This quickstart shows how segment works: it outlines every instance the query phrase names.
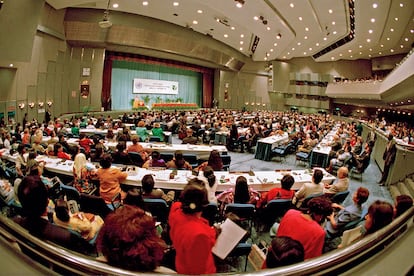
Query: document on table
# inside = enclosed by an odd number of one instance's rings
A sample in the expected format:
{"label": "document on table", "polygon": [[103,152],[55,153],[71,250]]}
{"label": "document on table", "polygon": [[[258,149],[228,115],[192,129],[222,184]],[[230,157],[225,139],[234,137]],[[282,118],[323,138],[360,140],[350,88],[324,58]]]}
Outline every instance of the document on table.
{"label": "document on table", "polygon": [[221,225],[221,232],[217,239],[212,251],[215,255],[222,259],[225,259],[229,253],[233,250],[246,233],[247,231],[242,228],[231,220],[227,218]]}

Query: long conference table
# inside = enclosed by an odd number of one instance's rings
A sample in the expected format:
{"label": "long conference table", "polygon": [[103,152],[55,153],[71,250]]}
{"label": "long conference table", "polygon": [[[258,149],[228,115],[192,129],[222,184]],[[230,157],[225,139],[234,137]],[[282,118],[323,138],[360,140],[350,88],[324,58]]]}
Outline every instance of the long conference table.
{"label": "long conference table", "polygon": [[[273,188],[281,186],[280,181],[285,174],[291,174],[295,180],[292,190],[298,190],[303,184],[312,180],[312,169],[305,169],[303,170],[264,171],[238,172],[218,171],[214,172],[219,182],[217,193],[235,187],[237,177],[244,176],[248,181],[249,186],[254,189],[261,192],[268,191]],[[195,177],[191,171],[181,170],[176,171],[177,174],[170,180],[170,175],[173,170],[165,169],[156,169],[152,170],[131,166],[125,166],[129,177],[121,184],[140,187],[143,176],[147,174],[152,174],[155,181],[155,187],[168,190],[182,190],[185,186],[190,178]],[[39,155],[36,160],[45,162],[45,170],[58,175],[73,176],[73,161],[69,160],[63,160],[58,158],[43,156]],[[332,183],[336,178],[321,168],[324,172],[323,183]],[[16,160],[16,155],[11,155],[4,151],[1,157],[13,162]],[[95,166],[93,163],[89,165]]]}
{"label": "long conference table", "polygon": [[[156,143],[158,142],[151,143],[147,143],[141,142],[138,144],[142,145],[145,150],[150,151],[157,151],[161,153],[168,153],[173,154],[177,151],[182,151],[183,154],[192,154],[196,155],[198,160],[208,160],[211,150],[215,150],[219,151],[221,155],[226,155],[228,151],[226,146],[220,145],[202,145],[180,144],[174,144]],[[107,149],[115,150],[118,142],[114,142],[104,141],[104,144]],[[78,145],[80,139],[76,138],[69,138],[65,140],[71,145]],[[44,137],[41,141],[46,143],[51,137]],[[127,147],[132,144],[131,140],[126,143]]]}
{"label": "long conference table", "polygon": [[272,149],[278,146],[283,143],[288,142],[289,138],[288,134],[286,132],[282,134],[284,135],[274,135],[258,140],[257,142],[255,155],[255,159],[263,160],[266,161],[270,161],[272,157]]}
{"label": "long conference table", "polygon": [[329,153],[331,152],[331,148],[330,144],[332,143],[334,135],[336,134],[337,128],[335,128],[329,132],[313,149],[311,152],[310,161],[310,167],[321,167],[325,168],[328,167],[329,163]]}

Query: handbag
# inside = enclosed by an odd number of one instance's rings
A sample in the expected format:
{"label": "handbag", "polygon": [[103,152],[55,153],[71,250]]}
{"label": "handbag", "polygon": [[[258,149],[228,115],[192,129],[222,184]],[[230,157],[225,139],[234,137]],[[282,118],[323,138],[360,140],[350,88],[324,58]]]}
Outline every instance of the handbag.
{"label": "handbag", "polygon": [[252,244],[252,247],[250,252],[248,256],[248,259],[251,265],[254,269],[256,271],[257,271],[261,270],[264,262],[266,258],[266,255],[262,249],[256,244]]}

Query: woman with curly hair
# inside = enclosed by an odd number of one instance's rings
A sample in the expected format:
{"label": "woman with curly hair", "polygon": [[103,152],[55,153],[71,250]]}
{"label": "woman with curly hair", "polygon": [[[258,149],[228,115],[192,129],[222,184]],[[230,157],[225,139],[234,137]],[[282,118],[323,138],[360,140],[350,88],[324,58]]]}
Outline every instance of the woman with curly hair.
{"label": "woman with curly hair", "polygon": [[130,270],[137,271],[148,271],[163,272],[167,273],[167,269],[160,266],[166,248],[166,244],[158,235],[156,231],[154,220],[151,216],[147,215],[145,211],[137,207],[129,205],[125,205],[106,217],[105,222],[99,233],[97,241],[97,246],[98,252],[102,253],[105,261],[111,265]]}

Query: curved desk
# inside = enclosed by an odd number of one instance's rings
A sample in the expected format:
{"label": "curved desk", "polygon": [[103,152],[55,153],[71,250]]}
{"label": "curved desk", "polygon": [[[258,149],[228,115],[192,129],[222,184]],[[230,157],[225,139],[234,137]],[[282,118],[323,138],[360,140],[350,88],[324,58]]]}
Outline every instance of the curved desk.
{"label": "curved desk", "polygon": [[[180,144],[176,144],[154,143],[147,143],[141,142],[138,144],[142,145],[145,150],[150,151],[157,151],[161,153],[169,153],[173,154],[179,150],[184,154],[195,154],[197,157],[197,159],[208,160],[211,150],[217,150],[223,155],[227,154],[228,149],[224,146],[216,145],[202,145]],[[113,142],[105,141],[104,144],[107,149],[115,150],[118,142]],[[71,145],[79,145],[79,138],[69,138],[65,140]],[[42,142],[46,143],[51,137],[43,137]],[[132,141],[128,141],[126,144],[128,148],[128,146],[132,145]]]}
{"label": "curved desk", "polygon": [[[269,171],[239,172],[216,171],[215,174],[219,181],[217,192],[225,191],[230,188],[234,188],[237,177],[242,176],[246,177],[250,187],[258,191],[268,191],[273,188],[277,187],[281,187],[280,181],[284,175],[289,173],[294,177],[295,181],[292,190],[298,190],[303,184],[312,180],[312,169],[305,170],[283,171]],[[122,183],[131,186],[141,186],[141,180],[145,174],[152,174],[155,181],[155,187],[168,190],[182,190],[190,178],[194,177],[192,171],[178,170],[174,179],[170,179],[171,170],[166,169],[150,170],[131,166],[127,166],[128,178]],[[72,176],[73,161],[43,156],[38,156],[38,161],[45,161],[45,169],[50,172],[61,175]],[[325,183],[330,183],[335,180],[335,177],[324,170],[324,177],[322,181]],[[2,157],[10,161],[14,161],[16,157],[4,153]]]}

